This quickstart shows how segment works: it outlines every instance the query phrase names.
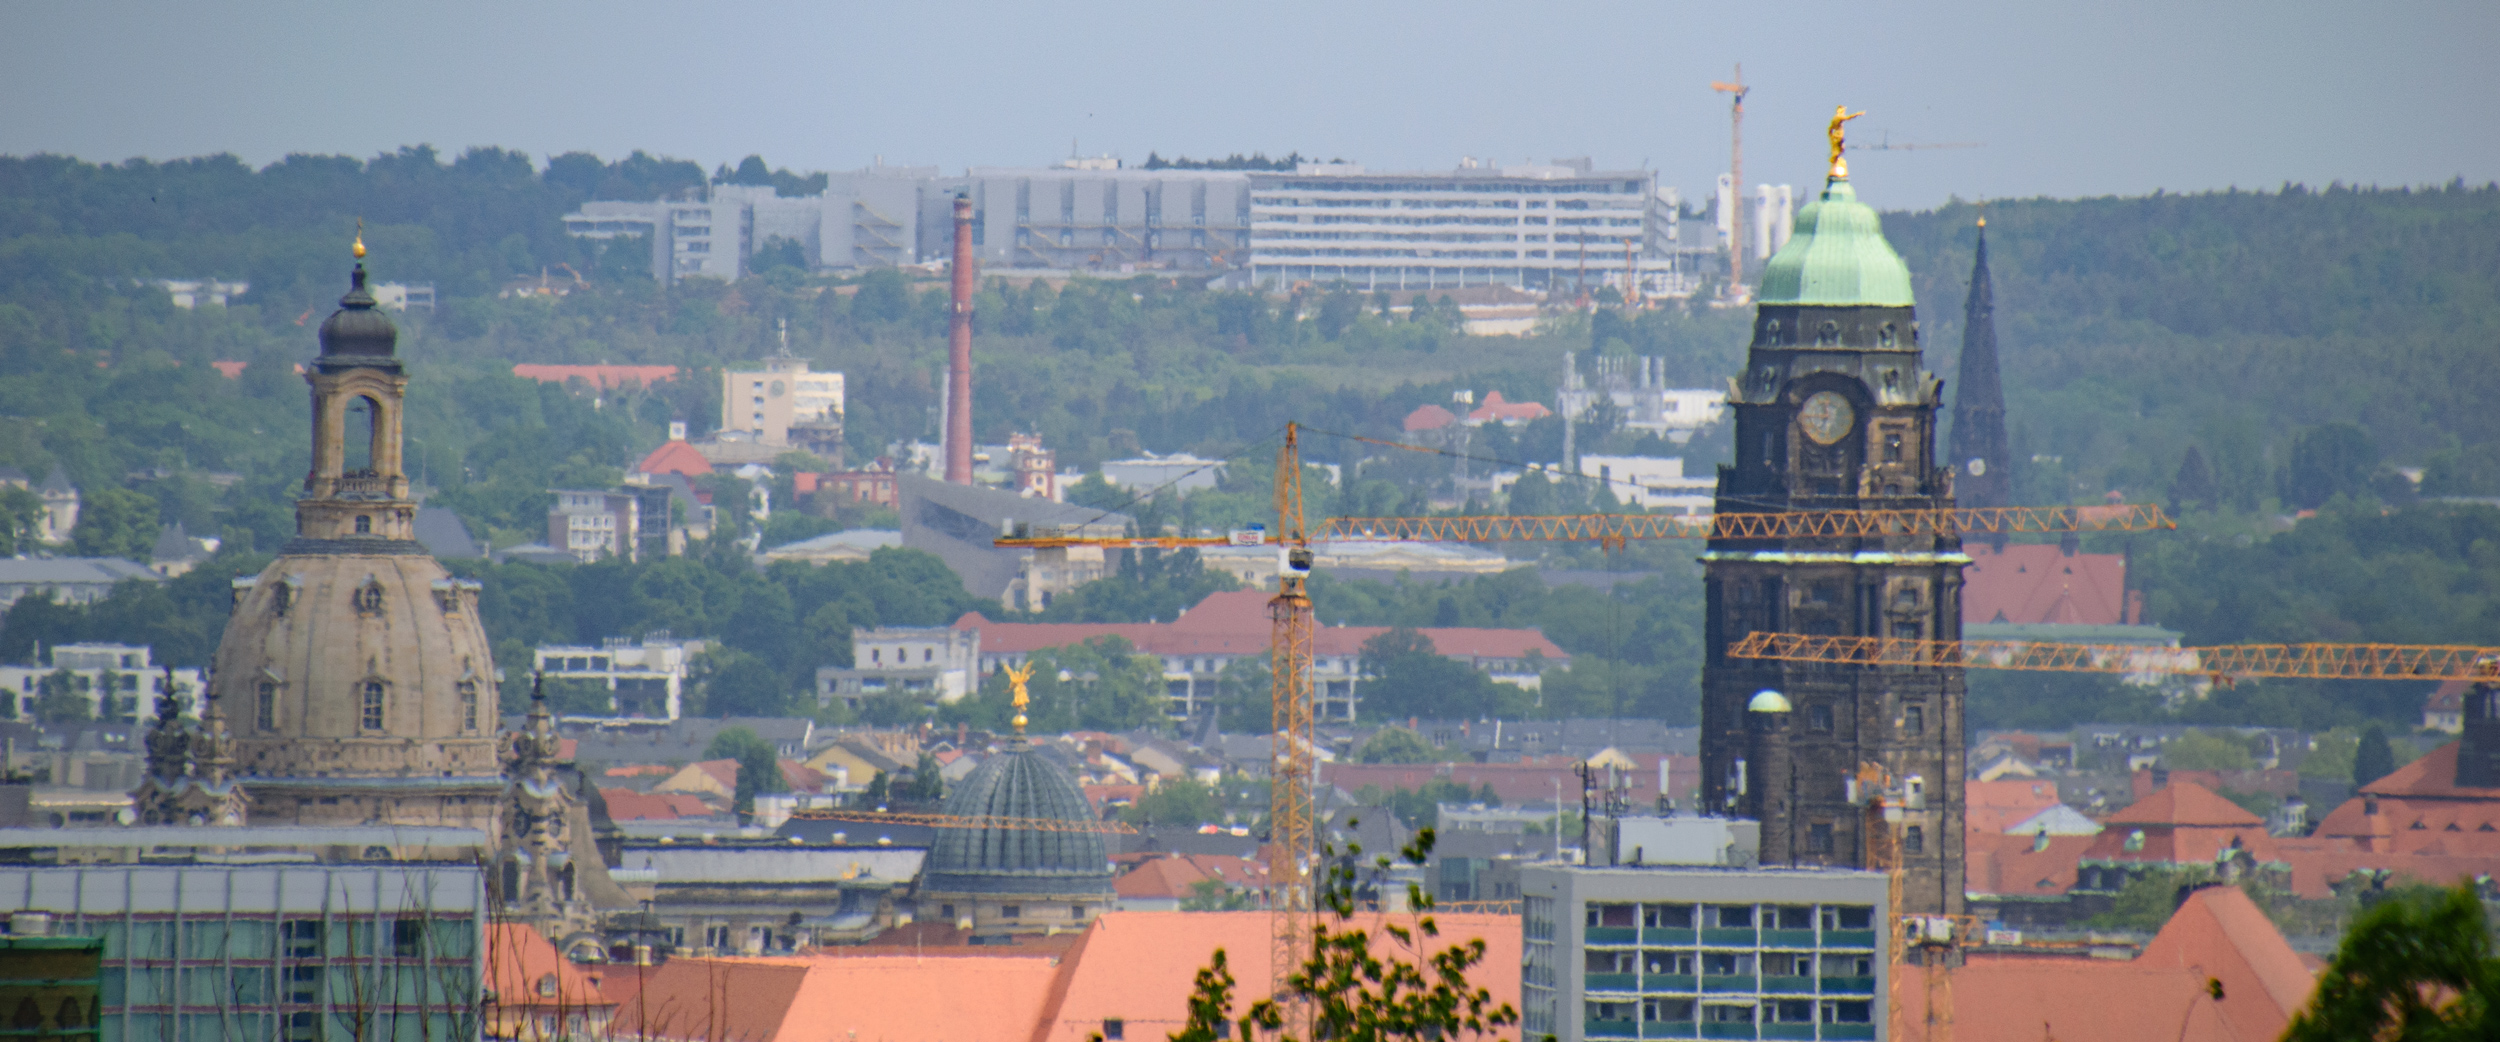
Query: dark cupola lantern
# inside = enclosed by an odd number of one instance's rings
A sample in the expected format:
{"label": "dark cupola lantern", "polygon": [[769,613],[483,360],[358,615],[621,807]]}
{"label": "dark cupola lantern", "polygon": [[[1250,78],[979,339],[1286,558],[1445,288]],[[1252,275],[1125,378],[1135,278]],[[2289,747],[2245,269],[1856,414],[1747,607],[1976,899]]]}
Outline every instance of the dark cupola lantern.
{"label": "dark cupola lantern", "polygon": [[351,276],[351,290],[339,300],[339,309],[325,320],[318,331],[324,359],[361,357],[386,359],[394,357],[397,333],[394,323],[378,307],[366,285],[367,275],[362,260],[365,253],[360,231],[353,250],[357,260]]}

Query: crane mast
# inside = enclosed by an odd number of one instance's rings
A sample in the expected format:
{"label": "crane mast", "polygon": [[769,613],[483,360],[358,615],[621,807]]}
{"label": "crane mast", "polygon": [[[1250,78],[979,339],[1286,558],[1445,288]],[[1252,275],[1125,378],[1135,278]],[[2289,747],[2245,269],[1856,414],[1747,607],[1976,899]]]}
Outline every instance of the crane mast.
{"label": "crane mast", "polygon": [[1274,994],[1285,1011],[1289,1029],[1307,1019],[1307,1004],[1292,1002],[1285,986],[1311,948],[1314,901],[1312,878],[1316,865],[1313,813],[1315,767],[1312,677],[1313,612],[1304,581],[1313,560],[1305,531],[1297,424],[1288,422],[1278,455],[1274,492],[1280,555],[1278,591],[1271,603],[1271,804],[1269,838]]}
{"label": "crane mast", "polygon": [[1742,169],[1742,137],[1741,133],[1744,101],[1749,89],[1743,82],[1740,62],[1735,67],[1733,82],[1712,82],[1713,91],[1731,94],[1733,98],[1731,121],[1732,132],[1730,239],[1729,243],[1730,275],[1729,300],[1742,300],[1745,295],[1745,287],[1743,258],[1746,229]]}

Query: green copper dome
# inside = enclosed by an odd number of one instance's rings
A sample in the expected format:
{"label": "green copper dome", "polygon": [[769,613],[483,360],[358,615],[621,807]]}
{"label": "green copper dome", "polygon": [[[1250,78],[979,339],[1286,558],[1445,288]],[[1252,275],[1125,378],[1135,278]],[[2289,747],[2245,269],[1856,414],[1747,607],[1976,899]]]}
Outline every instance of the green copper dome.
{"label": "green copper dome", "polygon": [[1819,199],[1798,212],[1792,236],[1766,265],[1756,300],[1757,304],[1841,306],[1913,306],[1912,280],[1905,264],[1883,236],[1876,211],[1858,201],[1846,177],[1833,177]]}

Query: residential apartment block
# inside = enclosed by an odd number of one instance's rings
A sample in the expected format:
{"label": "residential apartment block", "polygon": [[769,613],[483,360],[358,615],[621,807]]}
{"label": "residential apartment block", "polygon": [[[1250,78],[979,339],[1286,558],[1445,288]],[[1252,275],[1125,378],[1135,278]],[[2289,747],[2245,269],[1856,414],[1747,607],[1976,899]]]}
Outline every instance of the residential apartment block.
{"label": "residential apartment block", "polygon": [[[48,664],[0,666],[0,692],[16,700],[14,719],[35,719],[36,705],[49,685],[63,685],[63,690],[87,701],[92,719],[127,722],[152,718],[164,693],[164,671],[152,661],[151,647],[108,643],[59,644],[49,649]],[[201,688],[200,670],[194,667],[174,670],[175,693],[196,697]]]}
{"label": "residential apartment block", "polygon": [[852,668],[825,666],[817,671],[817,700],[826,705],[837,699],[856,710],[862,700],[897,691],[940,702],[954,702],[979,685],[980,631],[945,627],[881,627],[852,629]]}
{"label": "residential apartment block", "polygon": [[547,546],[569,553],[586,564],[607,557],[639,558],[636,535],[641,529],[641,500],[629,491],[567,490],[554,490],[555,503],[548,513]]}
{"label": "residential apartment block", "polygon": [[1587,867],[1535,863],[1520,868],[1524,952],[1521,1011],[1526,1035],[1552,1035],[1569,1042],[1591,1039],[1709,1038],[1878,1040],[1886,1037],[1888,881],[1883,873],[1844,869],[1749,868],[1687,865]]}
{"label": "residential apartment block", "polygon": [[682,715],[684,695],[692,658],[702,652],[708,643],[702,640],[676,640],[663,631],[640,638],[610,638],[598,647],[553,645],[536,648],[533,668],[551,679],[591,682],[605,686],[610,693],[610,717],[675,721]]}

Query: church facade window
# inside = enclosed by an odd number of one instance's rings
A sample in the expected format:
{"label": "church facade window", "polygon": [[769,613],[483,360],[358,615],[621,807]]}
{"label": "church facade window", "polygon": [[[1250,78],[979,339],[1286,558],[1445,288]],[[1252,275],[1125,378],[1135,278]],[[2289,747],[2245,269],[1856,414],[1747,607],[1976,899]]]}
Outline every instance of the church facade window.
{"label": "church facade window", "polygon": [[361,683],[359,690],[360,727],[367,730],[383,730],[386,719],[387,685],[379,679],[369,679]]}
{"label": "church facade window", "polygon": [[456,684],[462,716],[462,728],[466,731],[474,731],[478,729],[479,689],[476,681],[463,679]]}

